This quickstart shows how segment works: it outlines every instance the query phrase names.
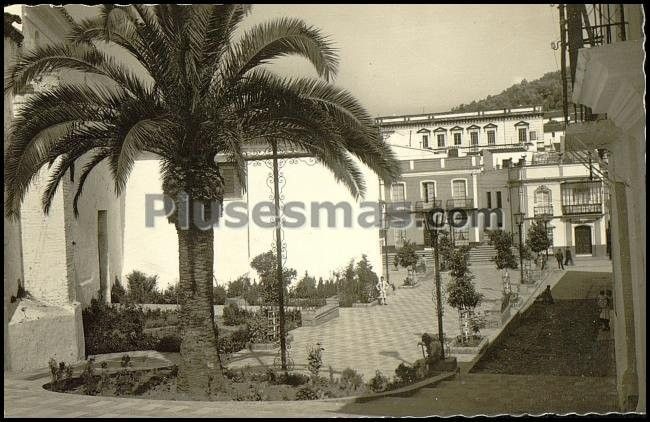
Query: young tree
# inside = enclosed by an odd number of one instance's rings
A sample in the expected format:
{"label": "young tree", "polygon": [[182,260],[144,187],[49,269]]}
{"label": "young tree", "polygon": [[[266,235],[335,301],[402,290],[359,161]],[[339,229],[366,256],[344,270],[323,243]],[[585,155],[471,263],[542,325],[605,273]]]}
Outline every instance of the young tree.
{"label": "young tree", "polygon": [[357,262],[355,272],[357,273],[355,278],[358,284],[357,293],[358,291],[357,299],[362,303],[370,303],[375,296],[376,286],[379,280],[377,274],[373,271],[372,266],[369,262],[366,255],[364,254],[359,262]]}
{"label": "young tree", "polygon": [[530,248],[536,255],[537,259],[541,259],[542,264],[541,269],[543,270],[545,266],[545,260],[541,253],[546,252],[551,245],[551,241],[548,235],[544,222],[541,220],[535,220],[529,229],[527,243]]}
{"label": "young tree", "polygon": [[217,285],[213,287],[213,296],[214,304],[217,305],[224,305],[227,295],[227,289],[220,285]]}
{"label": "young tree", "polygon": [[149,276],[139,271],[135,270],[127,275],[127,280],[128,296],[130,301],[140,304],[149,303],[159,303],[160,301],[161,295],[157,288],[157,275]]}
{"label": "young tree", "polygon": [[471,318],[475,309],[481,302],[483,295],[477,292],[473,282],[474,277],[469,269],[468,252],[466,248],[458,248],[452,255],[450,265],[450,270],[451,279],[447,287],[447,301],[449,305],[458,310],[459,316],[459,324],[463,333],[463,322],[464,318]]}
{"label": "young tree", "polygon": [[[46,45],[24,53],[5,73],[5,95],[24,93],[31,82],[47,75],[79,72],[90,77],[97,83],[87,84],[85,78],[68,78],[64,84],[52,84],[29,96],[6,132],[5,167],[5,213],[8,218],[18,218],[24,196],[44,165],[55,163],[43,195],[43,210],[48,213],[60,182],[66,179],[73,164],[82,164],[73,202],[75,216],[85,180],[96,167],[108,163],[117,196],[124,193],[134,161],[145,152],[160,157],[163,194],[177,201],[187,195],[168,218],[176,228],[179,249],[179,315],[182,337],[176,390],[201,398],[225,387],[225,378],[218,353],[213,304],[214,226],[182,222],[181,208],[191,217],[203,208],[209,222],[219,217],[212,214],[213,204],[222,204],[226,188],[221,165],[214,160],[219,153],[229,159],[243,183],[246,165],[241,147],[256,138],[273,147],[293,146],[316,156],[356,198],[366,193],[363,173],[352,157],[358,158],[388,184],[400,174],[399,163],[389,145],[382,141],[373,118],[351,94],[329,83],[337,73],[338,58],[331,41],[317,29],[295,18],[280,18],[238,30],[252,6],[236,4],[156,5],[106,5],[94,16],[77,23],[66,17],[72,28],[64,43]],[[313,66],[319,78],[282,78],[271,72],[266,65],[285,55],[303,57]],[[138,73],[122,64],[138,61]]]}
{"label": "young tree", "polygon": [[416,252],[415,245],[414,243],[406,239],[404,243],[397,251],[396,256],[396,262],[402,267],[407,269],[408,273],[406,283],[412,282],[412,278],[414,275],[415,267],[418,262],[419,257]]}
{"label": "young tree", "polygon": [[440,271],[446,271],[450,269],[451,259],[454,251],[454,247],[448,232],[446,231],[440,231],[438,235],[438,243],[440,263]]}
{"label": "young tree", "polygon": [[495,247],[496,251],[496,256],[492,259],[495,263],[498,270],[505,269],[507,273],[507,269],[517,269],[518,267],[517,259],[512,251],[513,243],[512,234],[501,230],[486,230],[489,240],[489,244]]}
{"label": "young tree", "polygon": [[242,275],[235,280],[228,283],[227,292],[227,297],[231,298],[236,297],[243,297],[250,287],[251,283],[249,277],[245,275]]}
{"label": "young tree", "polygon": [[[274,305],[279,305],[279,285],[277,281],[277,272],[276,257],[274,251],[269,251],[255,257],[251,263],[251,267],[258,273],[260,280],[259,284],[261,292],[262,300],[265,304]],[[283,274],[284,288],[286,289],[297,275],[296,269],[291,268],[283,268]]]}

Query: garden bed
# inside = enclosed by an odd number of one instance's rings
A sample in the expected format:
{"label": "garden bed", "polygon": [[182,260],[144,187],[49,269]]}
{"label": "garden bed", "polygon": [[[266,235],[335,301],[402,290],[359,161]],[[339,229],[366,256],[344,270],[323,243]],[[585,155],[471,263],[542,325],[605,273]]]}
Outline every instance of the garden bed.
{"label": "garden bed", "polygon": [[459,343],[456,339],[452,344],[449,351],[453,354],[478,354],[487,346],[489,341],[487,337],[482,337],[480,338],[471,338],[465,343]]}

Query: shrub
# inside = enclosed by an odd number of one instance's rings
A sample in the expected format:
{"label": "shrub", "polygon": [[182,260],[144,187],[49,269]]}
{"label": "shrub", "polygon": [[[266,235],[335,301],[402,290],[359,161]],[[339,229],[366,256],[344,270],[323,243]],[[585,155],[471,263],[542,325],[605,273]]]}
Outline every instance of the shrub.
{"label": "shrub", "polygon": [[50,371],[50,390],[53,391],[60,392],[64,391],[72,379],[73,371],[71,366],[62,361],[62,362],[57,363],[55,359],[51,358],[48,363]]}
{"label": "shrub", "polygon": [[252,313],[246,322],[248,330],[250,334],[250,341],[254,343],[264,343],[269,341],[269,337],[271,332],[271,327],[269,327],[269,323],[266,317],[265,317],[260,313]]}
{"label": "shrub", "polygon": [[130,301],[137,303],[162,303],[162,295],[157,288],[158,275],[149,276],[139,271],[134,271],[127,275],[128,297]]}
{"label": "shrub", "polygon": [[375,375],[368,383],[368,387],[371,391],[376,392],[381,392],[387,390],[389,383],[389,379],[385,376],[378,370],[376,370]]}
{"label": "shrub", "polygon": [[225,289],[223,286],[213,286],[213,303],[216,305],[224,305],[227,295],[226,287]]}
{"label": "shrub", "polygon": [[307,356],[308,363],[307,368],[314,378],[318,377],[320,369],[323,363],[322,360],[322,351],[324,350],[318,342],[316,345],[310,347],[308,351],[308,358]]}
{"label": "shrub", "polygon": [[153,350],[159,341],[151,335],[144,333],[145,315],[143,311],[132,304],[128,304],[114,307],[93,299],[89,307],[85,308],[82,313],[86,352],[87,355],[124,352],[139,350]]}
{"label": "shrub", "polygon": [[340,380],[347,389],[356,390],[363,385],[363,376],[353,369],[347,368],[342,371]]}
{"label": "shrub", "polygon": [[291,372],[287,373],[283,373],[275,379],[277,384],[283,384],[293,386],[297,386],[307,384],[309,381],[309,376],[300,373]]}
{"label": "shrub", "polygon": [[250,336],[248,328],[244,328],[233,332],[228,335],[219,336],[217,341],[217,345],[219,353],[228,354],[234,353],[246,348],[247,343],[250,341]]}
{"label": "shrub", "polygon": [[96,395],[101,392],[100,385],[100,377],[95,375],[94,366],[94,359],[92,358],[85,362],[84,368],[80,378],[82,382],[82,390],[83,394],[90,395]]}
{"label": "shrub", "polygon": [[126,292],[116,275],[115,281],[111,289],[111,303],[125,303],[127,294]]}
{"label": "shrub", "polygon": [[248,318],[253,314],[245,309],[239,308],[235,303],[231,303],[223,308],[223,318],[224,324],[229,326],[240,325],[246,323]]}
{"label": "shrub", "polygon": [[297,391],[296,396],[296,400],[315,400],[319,398],[319,396],[317,390],[310,386],[305,386],[303,387]]}
{"label": "shrub", "polygon": [[161,338],[158,343],[156,350],[160,352],[169,352],[176,353],[180,352],[181,340],[180,336],[174,335],[169,335]]}
{"label": "shrub", "polygon": [[395,371],[397,381],[401,384],[410,384],[414,382],[417,378],[416,368],[409,365],[403,364],[405,363],[400,363]]}

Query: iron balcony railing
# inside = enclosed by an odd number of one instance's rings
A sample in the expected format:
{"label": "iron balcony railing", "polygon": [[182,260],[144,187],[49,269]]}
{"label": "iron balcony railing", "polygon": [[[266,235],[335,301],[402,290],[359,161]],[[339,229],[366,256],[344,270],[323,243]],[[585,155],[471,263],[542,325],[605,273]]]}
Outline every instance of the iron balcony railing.
{"label": "iron balcony railing", "polygon": [[564,205],[562,206],[563,214],[566,215],[589,214],[598,214],[602,212],[602,203],[593,203],[591,204],[582,204]]}
{"label": "iron balcony railing", "polygon": [[534,206],[534,216],[543,216],[548,215],[552,216],[553,214],[553,206],[551,205],[543,205],[541,206]]}
{"label": "iron balcony railing", "polygon": [[474,208],[473,198],[455,198],[451,199],[446,200],[446,206],[448,209],[453,208]]}
{"label": "iron balcony railing", "polygon": [[414,210],[417,211],[425,211],[430,210],[436,208],[442,208],[442,200],[438,200],[434,199],[433,200],[423,201],[416,201],[415,203]]}

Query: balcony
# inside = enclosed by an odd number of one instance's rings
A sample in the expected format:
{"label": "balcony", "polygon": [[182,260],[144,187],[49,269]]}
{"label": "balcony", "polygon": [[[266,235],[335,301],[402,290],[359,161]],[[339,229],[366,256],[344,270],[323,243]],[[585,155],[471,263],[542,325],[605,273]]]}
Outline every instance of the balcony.
{"label": "balcony", "polygon": [[553,206],[551,205],[542,205],[540,206],[534,206],[534,215],[535,217],[542,216],[552,216],[553,214]]}
{"label": "balcony", "polygon": [[592,204],[585,204],[563,205],[562,210],[564,215],[594,214],[598,214],[602,213],[602,203],[594,203]]}
{"label": "balcony", "polygon": [[469,209],[474,208],[473,198],[455,198],[451,199],[446,200],[446,208],[449,209],[456,208],[465,209]]}
{"label": "balcony", "polygon": [[415,212],[428,211],[435,208],[442,208],[442,200],[438,200],[434,199],[433,200],[425,201],[416,201],[414,207]]}
{"label": "balcony", "polygon": [[562,211],[564,215],[597,214],[602,213],[602,181],[565,182],[561,184],[562,206]]}

